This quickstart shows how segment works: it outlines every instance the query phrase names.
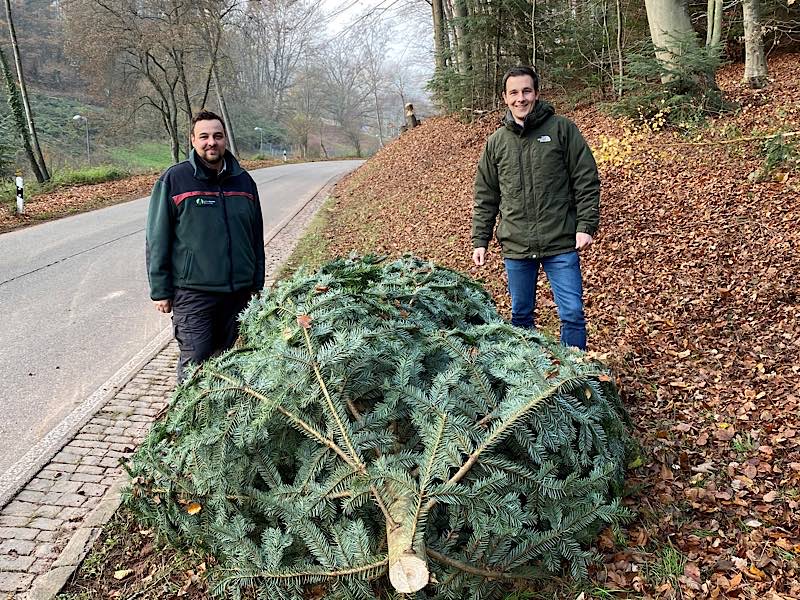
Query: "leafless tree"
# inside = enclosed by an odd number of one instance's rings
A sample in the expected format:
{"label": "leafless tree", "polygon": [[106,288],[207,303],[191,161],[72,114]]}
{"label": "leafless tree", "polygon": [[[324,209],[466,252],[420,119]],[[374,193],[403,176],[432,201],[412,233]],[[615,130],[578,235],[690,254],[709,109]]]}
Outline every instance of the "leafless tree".
{"label": "leafless tree", "polygon": [[274,121],[285,115],[285,102],[287,94],[314,40],[319,37],[320,0],[272,0],[268,2],[250,2],[236,23],[240,34],[235,41],[233,54],[237,57],[239,84],[242,88],[258,95],[263,101],[265,117]]}
{"label": "leafless tree", "polygon": [[175,162],[180,160],[181,150],[186,148],[188,124],[195,109],[192,99],[201,97],[200,89],[208,89],[208,77],[214,76],[221,34],[210,35],[209,23],[217,24],[230,13],[234,4],[215,0],[187,3],[177,0],[73,0],[64,6],[69,46],[73,54],[81,58],[87,71],[93,75],[94,84],[104,89],[110,95],[135,98],[133,111],[148,106],[156,111],[170,140],[172,157]]}
{"label": "leafless tree", "polygon": [[40,147],[36,131],[33,114],[30,105],[18,41],[15,28],[14,23],[10,0],[5,0],[5,5],[6,17],[15,65],[16,69],[20,95],[24,110],[26,123],[28,130],[29,137],[36,163],[38,168],[34,169],[37,179],[40,183],[50,179],[50,177],[43,154]]}
{"label": "leafless tree", "polygon": [[323,108],[342,129],[345,135],[352,144],[358,157],[362,156],[361,135],[363,126],[371,114],[371,90],[365,74],[365,59],[355,33],[335,38],[325,47],[322,61],[325,92]]}
{"label": "leafless tree", "polygon": [[742,0],[745,52],[744,81],[754,88],[761,88],[766,84],[768,71],[765,57],[763,39],[763,27],[760,16],[760,0]]}

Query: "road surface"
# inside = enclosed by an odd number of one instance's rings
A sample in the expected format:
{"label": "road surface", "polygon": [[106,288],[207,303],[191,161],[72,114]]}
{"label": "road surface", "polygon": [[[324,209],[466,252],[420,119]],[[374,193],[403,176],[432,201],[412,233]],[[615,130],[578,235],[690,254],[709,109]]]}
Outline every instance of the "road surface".
{"label": "road surface", "polygon": [[[0,475],[6,471],[89,395],[93,393],[171,322],[169,316],[157,313],[149,299],[144,262],[144,228],[148,199],[142,199],[0,235],[0,430]],[[331,181],[356,168],[361,161],[340,161],[282,165],[251,172],[259,188],[266,235]]]}

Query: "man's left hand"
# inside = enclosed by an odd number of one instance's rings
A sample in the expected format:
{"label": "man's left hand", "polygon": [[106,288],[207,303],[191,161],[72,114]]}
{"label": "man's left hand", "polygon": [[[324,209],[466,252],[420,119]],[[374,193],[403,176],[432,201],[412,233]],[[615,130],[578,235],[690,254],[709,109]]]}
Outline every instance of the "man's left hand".
{"label": "man's left hand", "polygon": [[576,244],[575,248],[578,251],[589,248],[592,244],[593,240],[592,236],[586,233],[582,232],[576,232]]}

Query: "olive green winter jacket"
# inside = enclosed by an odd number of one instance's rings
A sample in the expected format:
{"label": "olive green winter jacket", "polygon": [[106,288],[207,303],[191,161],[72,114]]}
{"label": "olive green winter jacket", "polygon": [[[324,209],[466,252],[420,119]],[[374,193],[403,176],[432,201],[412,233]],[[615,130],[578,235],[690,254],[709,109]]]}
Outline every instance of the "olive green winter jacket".
{"label": "olive green winter jacket", "polygon": [[575,124],[567,118],[557,115],[549,103],[539,100],[521,127],[508,112],[503,122],[503,126],[492,134],[487,141],[479,162],[475,182],[472,237],[474,247],[488,247],[498,213],[500,218],[496,233],[505,258],[539,258],[574,251],[576,231],[594,235],[599,225],[600,182],[595,161],[589,148]]}

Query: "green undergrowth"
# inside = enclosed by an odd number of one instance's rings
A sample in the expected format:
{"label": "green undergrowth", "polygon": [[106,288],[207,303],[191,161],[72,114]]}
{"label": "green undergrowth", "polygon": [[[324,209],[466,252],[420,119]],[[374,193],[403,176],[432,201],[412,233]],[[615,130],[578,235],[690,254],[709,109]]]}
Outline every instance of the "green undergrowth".
{"label": "green undergrowth", "polygon": [[133,171],[160,171],[166,168],[172,164],[172,158],[170,148],[168,144],[155,142],[146,142],[133,147],[117,147],[108,149],[108,153],[112,162],[123,166],[123,168]]}

